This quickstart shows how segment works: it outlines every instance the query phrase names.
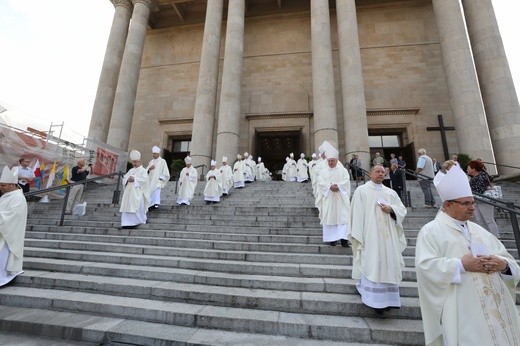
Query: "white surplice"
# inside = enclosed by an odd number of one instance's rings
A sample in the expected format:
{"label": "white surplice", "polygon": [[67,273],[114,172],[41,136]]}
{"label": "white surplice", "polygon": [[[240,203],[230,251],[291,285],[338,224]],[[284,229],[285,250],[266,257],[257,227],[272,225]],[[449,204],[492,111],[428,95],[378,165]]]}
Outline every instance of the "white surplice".
{"label": "white surplice", "polygon": [[[146,169],[148,172],[150,196],[149,206],[155,205],[159,205],[161,203],[160,196],[161,191],[166,185],[170,178],[169,170],[166,162],[163,158],[159,157],[150,161]],[[150,169],[151,166],[155,166],[155,168],[151,170]]]}
{"label": "white surplice", "polygon": [[220,172],[222,183],[222,193],[225,194],[229,194],[230,192],[231,187],[233,187],[233,174],[232,169],[226,162],[225,166],[224,163],[220,168]]}
{"label": "white surplice", "polygon": [[304,158],[300,158],[297,162],[297,182],[304,182],[308,180],[309,179],[308,170],[308,162]]}
{"label": "white surplice", "polygon": [[[149,199],[148,174],[146,169],[142,165],[138,167],[130,169],[123,177],[123,182],[124,190],[120,208],[121,216],[121,226],[134,226],[146,223],[147,218],[146,216]],[[135,179],[132,183],[128,181],[131,176]]]}
{"label": "white surplice", "polygon": [[3,194],[0,198],[0,287],[8,283],[18,275],[22,273],[24,240],[27,218],[27,203],[25,198],[21,189],[19,189]]}
{"label": "white surplice", "polygon": [[[497,238],[480,226],[472,222],[466,222],[465,227],[441,210],[434,220],[425,225],[418,234],[415,259],[421,309],[426,345],[486,345],[505,346],[520,345],[520,317],[515,305],[516,295],[516,286],[520,279],[520,269],[516,262]],[[508,262],[512,275],[465,272],[460,271],[460,258],[471,253],[472,248],[477,250],[482,254],[495,255]]]}
{"label": "white surplice", "polygon": [[198,179],[198,174],[196,169],[192,167],[184,167],[180,174],[179,178],[178,187],[178,191],[177,204],[184,204],[191,205],[191,199],[193,198]]}
{"label": "white surplice", "polygon": [[[339,163],[333,168],[328,167],[321,171],[317,185],[317,192],[321,195],[319,209],[319,214],[320,222],[323,228],[323,242],[331,242],[343,239],[347,240],[350,211],[350,177],[347,170]],[[332,184],[338,184],[339,191],[334,192],[329,189]]]}
{"label": "white surplice", "polygon": [[[402,222],[408,211],[395,191],[382,185],[370,181],[356,189],[351,200],[350,227],[349,239],[352,243],[353,261],[352,278],[359,280],[357,287],[364,303],[370,307],[380,309],[388,307],[400,307],[400,302],[398,286],[402,279],[402,272],[404,265],[402,254],[407,245],[402,226]],[[391,215],[383,212],[379,203],[391,205],[396,219],[394,220]]]}
{"label": "white surplice", "polygon": [[209,171],[206,175],[206,183],[204,191],[204,201],[220,202],[220,196],[222,196],[222,183],[220,171],[218,169],[214,169]]}
{"label": "white surplice", "polygon": [[233,174],[234,188],[241,188],[245,186],[245,177],[244,173],[245,169],[245,164],[243,160],[238,160],[234,163],[233,170]]}

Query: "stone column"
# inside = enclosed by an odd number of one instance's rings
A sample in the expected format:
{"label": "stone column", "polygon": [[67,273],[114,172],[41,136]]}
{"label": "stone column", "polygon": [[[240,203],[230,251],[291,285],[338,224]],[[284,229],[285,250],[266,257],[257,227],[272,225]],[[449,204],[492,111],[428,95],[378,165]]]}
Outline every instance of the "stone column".
{"label": "stone column", "polygon": [[338,145],[338,137],[334,80],[330,26],[330,17],[328,0],[311,0],[311,42],[313,97],[314,123],[314,141],[316,148],[325,140],[329,141],[336,146]]}
{"label": "stone column", "polygon": [[239,126],[241,111],[241,88],[242,76],[244,29],[245,7],[245,0],[229,0],[224,59],[221,91],[219,109],[218,129],[216,143],[216,158],[221,159],[223,155],[229,157],[230,164],[238,152],[239,136]]}
{"label": "stone column", "polygon": [[[463,0],[463,6],[471,44],[487,118],[489,129],[497,163],[520,167],[520,108],[519,103],[496,18],[494,12],[491,0],[469,1]],[[499,174],[504,175],[518,173],[518,170],[498,166]]]}
{"label": "stone column", "polygon": [[[221,32],[223,8],[223,0],[208,0],[207,6],[202,49],[200,63],[192,133],[190,152],[194,166],[205,164],[208,168],[212,157],[213,131],[215,119],[216,99],[218,76],[220,53]],[[219,163],[221,158],[214,157]]]}
{"label": "stone column", "polygon": [[462,11],[459,1],[447,0],[433,0],[433,7],[439,36],[443,62],[455,125],[458,145],[460,152],[468,154],[473,158],[480,158],[488,162],[495,162],[489,131],[474,64],[463,19]]}
{"label": "stone column", "polygon": [[106,143],[124,151],[128,150],[129,139],[131,128],[135,101],[146,32],[151,8],[153,4],[151,0],[133,0],[134,7],[122,61],[115,95],[113,108],[109,131]]}
{"label": "stone column", "polygon": [[352,154],[358,154],[364,168],[369,170],[370,164],[370,159],[368,129],[366,114],[366,107],[362,69],[355,0],[336,0],[336,6],[338,29],[339,63],[340,70],[343,119],[344,125],[345,147],[346,154],[344,163],[349,163]]}
{"label": "stone column", "polygon": [[106,51],[100,76],[96,97],[94,102],[88,137],[97,139],[102,142],[106,142],[109,128],[114,99],[120,68],[132,10],[132,4],[130,0],[113,0],[115,11]]}

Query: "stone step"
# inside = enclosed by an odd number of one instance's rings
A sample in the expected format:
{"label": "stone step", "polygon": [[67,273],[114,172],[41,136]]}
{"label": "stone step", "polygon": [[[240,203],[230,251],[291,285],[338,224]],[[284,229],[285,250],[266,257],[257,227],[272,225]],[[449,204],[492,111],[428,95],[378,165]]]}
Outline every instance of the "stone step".
{"label": "stone step", "polygon": [[[356,281],[349,278],[331,278],[295,277],[271,275],[237,274],[222,272],[211,272],[195,270],[141,265],[125,265],[117,263],[98,263],[78,261],[73,262],[59,259],[35,258],[29,258],[27,268],[23,276],[18,277],[17,285],[34,287],[42,285],[42,281],[46,280],[45,288],[54,285],[61,287],[72,288],[80,290],[86,288],[81,285],[81,281],[91,281],[98,277],[108,277],[117,283],[122,283],[124,278],[136,280],[136,278],[151,282],[158,281],[164,281],[188,285],[213,286],[237,288],[256,290],[269,290],[299,292],[329,293],[341,295],[353,295],[357,296]],[[413,281],[403,281],[400,285],[400,296],[418,298],[417,282]],[[73,276],[76,281],[70,281],[67,285],[55,283],[68,275]],[[516,301],[520,303],[520,286],[516,294]],[[122,290],[121,294],[132,294],[133,290]],[[117,272],[117,278],[112,276]],[[95,286],[100,285],[97,280]],[[41,270],[37,268],[43,268],[48,270]]]}
{"label": "stone step", "polygon": [[[223,345],[235,345],[244,344],[257,345],[318,346],[322,345],[369,346],[383,346],[388,344],[378,343],[364,344],[305,339],[261,334],[243,333],[204,328],[179,326],[168,323],[164,324],[139,321],[126,318],[115,318],[89,314],[46,310],[41,309],[5,306],[0,306],[3,318],[2,322],[12,330],[16,330],[19,334],[0,334],[0,339],[4,341],[3,345],[74,346],[117,345],[169,345],[173,344],[200,345],[218,344]],[[47,337],[53,339],[42,339],[41,336]]]}
{"label": "stone step", "polygon": [[[324,292],[305,292],[297,291],[235,287],[203,284],[154,281],[131,278],[125,279],[118,277],[60,273],[49,273],[35,276],[29,280],[21,281],[19,287],[26,287],[47,289],[74,290],[85,292],[90,292],[94,291],[98,294],[113,295],[164,301],[170,301],[240,308],[251,308],[271,311],[366,317],[374,317],[374,311],[363,304],[358,294],[340,294]],[[393,311],[388,316],[394,318],[420,318],[420,311],[417,299],[410,299],[401,297],[402,307]]]}
{"label": "stone step", "polygon": [[226,307],[151,300],[147,299],[53,289],[46,289],[23,287],[7,287],[0,292],[0,304],[2,305],[87,314],[101,314],[105,317],[124,319],[131,315],[134,320],[146,322],[231,331],[245,333],[271,334],[301,338],[323,339],[335,341],[367,343],[386,343],[404,345],[416,345],[423,342],[422,323],[415,319],[385,319],[356,317],[283,312],[241,308]]}
{"label": "stone step", "polygon": [[[293,277],[336,278],[350,278],[352,269],[348,262],[352,260],[345,256],[345,265],[323,264],[289,263],[267,262],[253,262],[217,259],[193,258],[170,256],[155,255],[153,249],[149,250],[142,254],[136,250],[132,252],[132,247],[127,247],[128,253],[120,253],[97,251],[85,251],[73,245],[72,249],[59,248],[54,250],[46,248],[27,248],[27,259],[25,264],[27,269],[44,269],[32,267],[32,258],[60,259],[65,260],[95,262],[100,266],[106,263],[118,263],[131,265],[158,266],[172,268],[233,273],[237,274],[272,275]],[[405,267],[403,274],[403,281],[415,281],[416,277],[414,267]]]}

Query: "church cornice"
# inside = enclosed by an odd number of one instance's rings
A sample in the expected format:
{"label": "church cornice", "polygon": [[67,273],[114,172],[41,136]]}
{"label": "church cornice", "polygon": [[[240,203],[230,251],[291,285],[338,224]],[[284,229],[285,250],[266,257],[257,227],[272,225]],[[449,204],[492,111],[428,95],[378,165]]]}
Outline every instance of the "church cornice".
{"label": "church cornice", "polygon": [[189,124],[193,123],[193,118],[184,118],[170,119],[166,119],[162,118],[164,119],[158,119],[158,121],[161,125],[178,124]]}
{"label": "church cornice", "polygon": [[249,113],[245,114],[245,118],[248,120],[272,119],[291,118],[308,118],[312,117],[312,113],[304,112],[298,112],[296,113],[274,113],[264,114],[266,113],[259,114]]}
{"label": "church cornice", "polygon": [[420,110],[420,108],[404,108],[402,109],[367,109],[367,116],[384,116],[403,115],[417,115],[417,114]]}

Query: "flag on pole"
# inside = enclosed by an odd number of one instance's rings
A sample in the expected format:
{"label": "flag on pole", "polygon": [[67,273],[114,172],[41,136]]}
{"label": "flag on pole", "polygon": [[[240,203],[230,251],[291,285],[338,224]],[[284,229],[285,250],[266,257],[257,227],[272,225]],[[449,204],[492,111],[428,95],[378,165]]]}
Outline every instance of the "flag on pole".
{"label": "flag on pole", "polygon": [[42,182],[43,182],[45,167],[45,165],[43,161],[42,162],[40,166],[40,170],[41,176],[40,174],[41,178]]}
{"label": "flag on pole", "polygon": [[55,177],[56,169],[56,162],[54,162],[50,173],[48,178],[46,188],[48,188],[52,187],[53,182]]}
{"label": "flag on pole", "polygon": [[69,182],[68,181],[69,168],[67,163],[64,168],[64,170],[61,178],[60,181],[59,185],[65,185]]}
{"label": "flag on pole", "polygon": [[33,174],[34,172],[35,177],[39,177],[41,176],[40,165],[39,159],[38,158],[35,164],[33,170]]}
{"label": "flag on pole", "polygon": [[41,176],[40,163],[38,158],[34,166],[33,171],[35,178],[36,187],[39,191],[41,188]]}

